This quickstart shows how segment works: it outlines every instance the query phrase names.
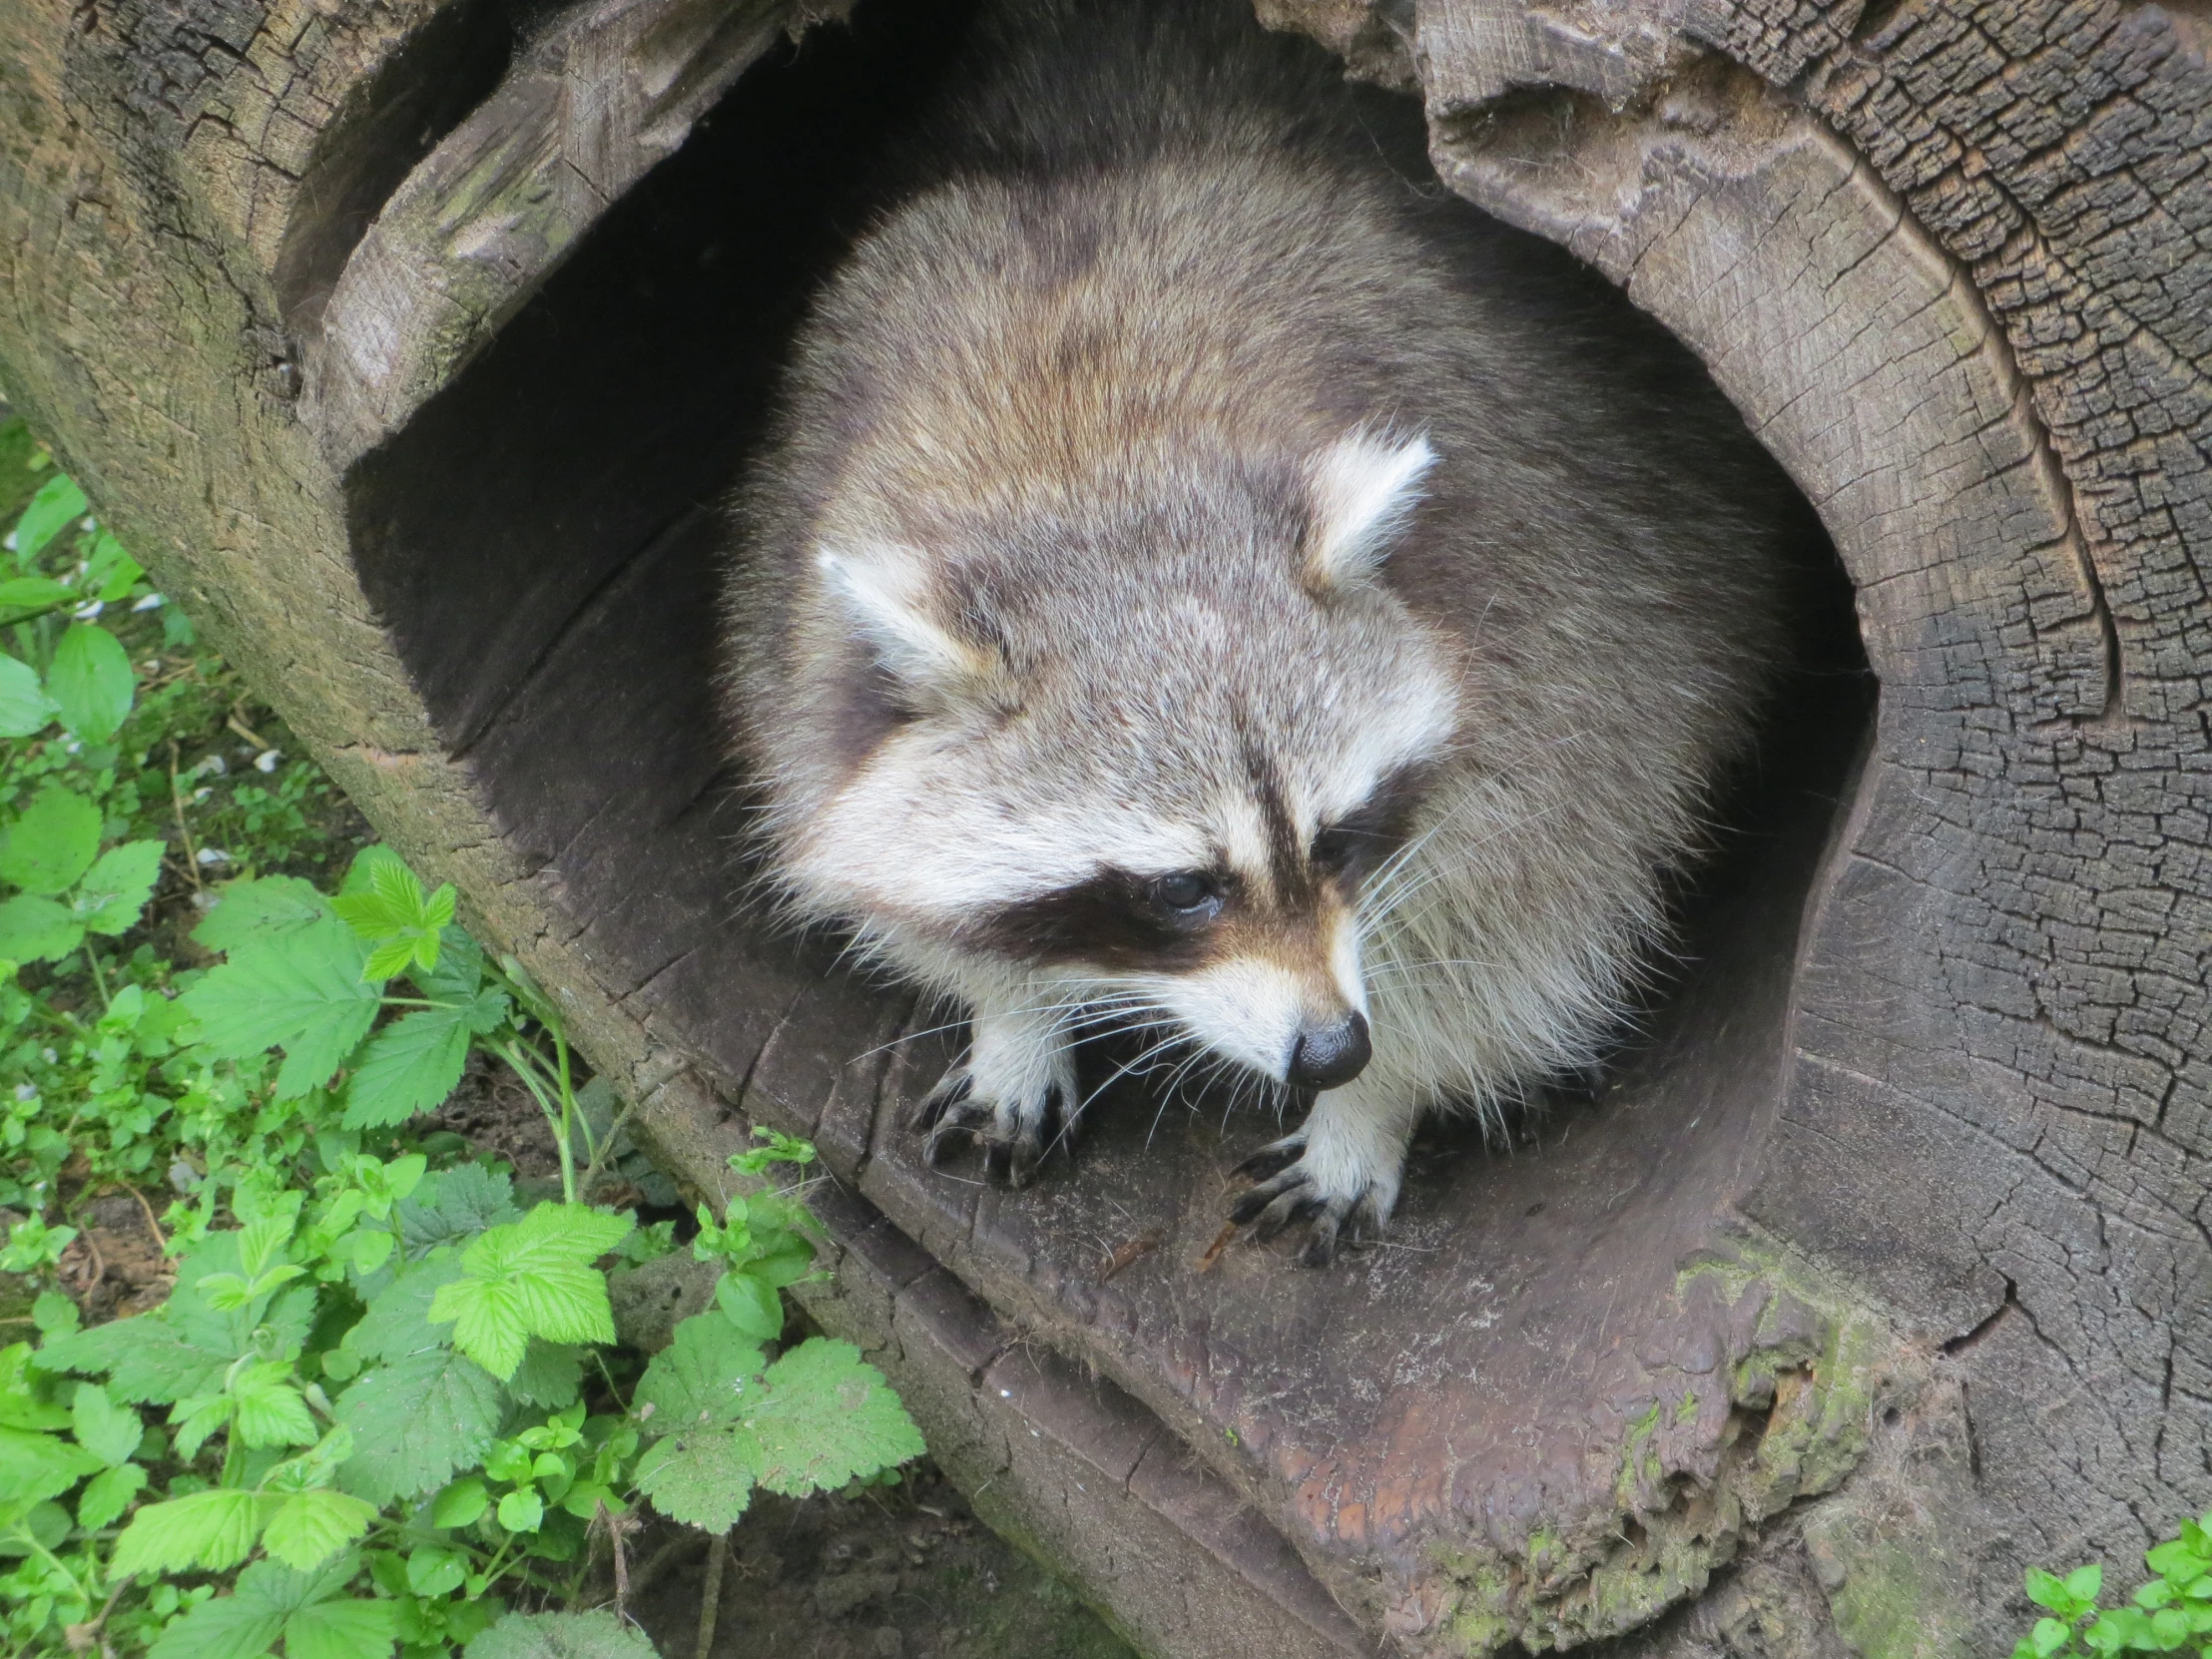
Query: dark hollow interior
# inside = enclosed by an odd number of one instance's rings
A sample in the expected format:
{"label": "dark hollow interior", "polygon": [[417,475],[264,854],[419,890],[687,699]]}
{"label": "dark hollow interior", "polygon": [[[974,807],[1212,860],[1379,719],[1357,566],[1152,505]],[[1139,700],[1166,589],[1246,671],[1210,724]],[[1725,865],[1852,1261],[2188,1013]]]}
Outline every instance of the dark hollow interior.
{"label": "dark hollow interior", "polygon": [[[680,153],[644,180],[463,374],[348,477],[349,509],[360,573],[449,749],[469,763],[516,854],[549,873],[599,977],[734,1096],[744,1089],[767,1034],[803,1002],[815,1008],[826,1070],[880,1042],[889,993],[840,978],[829,946],[779,936],[745,911],[731,843],[739,825],[710,707],[717,500],[760,428],[779,355],[812,284],[861,217],[870,156],[943,65],[962,6],[879,0],[846,29],[822,29],[750,71]],[[1721,805],[1717,853],[1686,887],[1684,954],[1601,1088],[1550,1113],[1522,1148],[1486,1150],[1464,1129],[1432,1130],[1417,1157],[1400,1218],[1432,1214],[1445,1187],[1480,1189],[1459,1248],[1474,1273],[1507,1258],[1586,1260],[1591,1236],[1610,1234],[1639,1279],[1627,1294],[1663,1296],[1677,1255],[1725,1205],[1780,1088],[1788,1002],[1806,899],[1871,727],[1874,691],[1859,645],[1848,585],[1815,527],[1802,668],[1770,709],[1759,754]],[[1600,1318],[1582,1304],[1623,1294],[1619,1276],[1536,1268],[1524,1275],[1510,1332]],[[1112,1102],[1083,1156],[1107,1171],[1175,1158],[1177,1139],[1151,1140],[1153,1106]],[[1279,1131],[1259,1122],[1229,1128],[1247,1152]],[[1134,1183],[1157,1205],[1179,1182]]]}

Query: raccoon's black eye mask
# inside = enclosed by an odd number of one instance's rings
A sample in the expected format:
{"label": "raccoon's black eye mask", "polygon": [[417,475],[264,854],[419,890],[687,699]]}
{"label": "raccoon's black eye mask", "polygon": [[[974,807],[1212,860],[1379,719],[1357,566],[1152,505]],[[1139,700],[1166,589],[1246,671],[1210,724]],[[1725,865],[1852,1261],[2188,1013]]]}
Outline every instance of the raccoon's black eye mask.
{"label": "raccoon's black eye mask", "polygon": [[1113,968],[1146,968],[1170,971],[1202,965],[1211,951],[1206,937],[1214,921],[1238,899],[1238,882],[1231,871],[1189,869],[1154,878],[1110,867],[1084,881],[993,910],[969,925],[976,942],[1000,953],[1042,964],[1083,962]]}

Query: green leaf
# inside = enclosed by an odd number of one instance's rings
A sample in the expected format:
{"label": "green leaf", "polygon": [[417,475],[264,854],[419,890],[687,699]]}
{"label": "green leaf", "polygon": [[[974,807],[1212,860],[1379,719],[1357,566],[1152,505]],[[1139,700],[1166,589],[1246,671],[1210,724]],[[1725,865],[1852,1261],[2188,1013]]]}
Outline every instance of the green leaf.
{"label": "green leaf", "polygon": [[291,1616],[284,1625],[285,1659],[388,1659],[398,1632],[400,1604],[384,1600],[349,1599],[321,1601]]}
{"label": "green leaf", "polygon": [[466,1659],[655,1659],[655,1651],[646,1636],[609,1612],[509,1614],[467,1643]]}
{"label": "green leaf", "polygon": [[44,576],[24,576],[0,581],[0,622],[11,623],[17,619],[78,603],[80,599],[78,591],[66,584]]}
{"label": "green leaf", "polygon": [[455,1482],[439,1493],[430,1508],[431,1525],[441,1528],[455,1528],[470,1525],[489,1508],[489,1497],[483,1481],[473,1476]]}
{"label": "green leaf", "polygon": [[127,1462],[103,1471],[87,1483],[79,1499],[77,1521],[86,1530],[99,1530],[111,1524],[128,1509],[148,1480],[147,1469],[136,1463]]}
{"label": "green leaf", "polygon": [[75,951],[84,938],[84,929],[68,908],[50,898],[19,894],[0,903],[0,957],[20,963],[59,960]]}
{"label": "green leaf", "polygon": [[[834,1488],[922,1453],[922,1440],[897,1398],[851,1345],[813,1338],[782,1358],[756,1382],[727,1382],[736,1364],[735,1332],[723,1321],[701,1316],[678,1327],[678,1341],[649,1368],[638,1394],[670,1415],[671,1426],[638,1463],[637,1485],[666,1515],[714,1531],[726,1530],[746,1509],[754,1483],[791,1495]],[[681,1348],[689,1350],[656,1375],[654,1368]],[[687,1344],[686,1328],[699,1328]]]}
{"label": "green leaf", "polygon": [[130,713],[135,693],[135,682],[129,658],[115,636],[100,626],[83,622],[71,624],[57,643],[47,678],[47,691],[59,707],[61,721],[70,732],[89,743],[103,744],[114,738]]}
{"label": "green leaf", "polygon": [[247,1445],[254,1447],[285,1446],[311,1444],[319,1437],[300,1390],[291,1382],[292,1367],[282,1362],[269,1362],[248,1367],[233,1379],[228,1391],[235,1404],[235,1429]]}
{"label": "green leaf", "polygon": [[409,1590],[419,1596],[438,1596],[446,1594],[461,1584],[467,1569],[467,1559],[459,1551],[434,1545],[423,1545],[410,1552],[406,1561],[406,1577]]}
{"label": "green leaf", "polygon": [[344,1347],[367,1360],[394,1360],[423,1352],[450,1348],[450,1333],[427,1326],[428,1309],[438,1289],[462,1276],[458,1256],[450,1253],[410,1266],[370,1300],[367,1314],[344,1339]]}
{"label": "green leaf", "polygon": [[418,1261],[438,1246],[464,1244],[490,1228],[515,1222],[521,1214],[512,1202],[512,1181],[477,1164],[468,1164],[426,1176],[411,1195],[396,1206],[394,1217],[402,1251],[409,1261]]}
{"label": "green leaf", "polygon": [[2063,1579],[2063,1590],[2079,1604],[2093,1603],[2099,1596],[2102,1584],[2103,1570],[2102,1565],[2093,1563],[2076,1568]]}
{"label": "green leaf", "polygon": [[396,1124],[442,1103],[457,1085],[466,1061],[470,1034],[465,1009],[429,1008],[412,1011],[377,1034],[367,1045],[345,1091],[344,1128],[383,1127]]}
{"label": "green leaf", "polygon": [[165,1403],[213,1390],[236,1354],[187,1337],[166,1314],[150,1314],[111,1322],[47,1345],[36,1358],[42,1369],[83,1373],[108,1373],[113,1389],[125,1400],[146,1403]]}
{"label": "green leaf", "polygon": [[147,839],[123,843],[103,854],[86,874],[76,900],[77,915],[87,930],[108,936],[119,936],[138,922],[158,880],[165,847],[163,841]]}
{"label": "green leaf", "polygon": [[36,673],[30,666],[9,655],[0,654],[0,738],[23,738],[37,735],[58,715],[58,707],[47,694]]}
{"label": "green leaf", "polygon": [[455,1345],[502,1379],[514,1375],[532,1335],[563,1343],[613,1343],[615,1339],[605,1279],[591,1264],[632,1230],[631,1221],[598,1213],[582,1206],[547,1203],[534,1208],[521,1222],[488,1230],[470,1244],[463,1257],[464,1277],[438,1290],[428,1316],[433,1323],[453,1323]]}
{"label": "green leaf", "polygon": [[327,900],[303,879],[290,876],[270,876],[235,882],[224,888],[220,900],[191,934],[193,939],[211,951],[230,952],[262,935],[296,931],[331,915]]}
{"label": "green leaf", "polygon": [[55,536],[88,511],[89,503],[79,486],[65,475],[57,473],[33,497],[22,513],[15,528],[17,563],[25,569]]}
{"label": "green leaf", "polygon": [[2024,1574],[2024,1589],[2030,1601],[2051,1611],[2063,1614],[2070,1610],[2073,1600],[2062,1581],[2046,1570],[2032,1567]]}
{"label": "green leaf", "polygon": [[234,950],[229,960],[200,979],[180,998],[200,1024],[204,1046],[216,1058],[245,1059],[281,1045],[287,1056],[276,1083],[279,1098],[294,1098],[325,1082],[365,1036],[381,1004],[376,989],[360,980],[361,951],[357,941],[332,917],[294,929],[260,936]]}
{"label": "green leaf", "polygon": [[639,1460],[634,1479],[638,1487],[664,1515],[711,1532],[726,1532],[748,1509],[761,1460],[759,1445],[751,1435],[697,1423],[655,1441]]}
{"label": "green leaf", "polygon": [[509,1531],[522,1532],[535,1532],[542,1523],[544,1512],[543,1499],[534,1488],[524,1487],[506,1494],[500,1499],[497,1509],[498,1522]]}
{"label": "green leaf", "polygon": [[93,802],[60,785],[48,784],[0,838],[0,877],[31,893],[52,896],[68,891],[87,872],[98,853],[102,825],[101,811]]}
{"label": "green leaf", "polygon": [[164,1631],[148,1652],[147,1659],[263,1659],[283,1631],[283,1615],[242,1595],[213,1598],[190,1609]]}
{"label": "green leaf", "polygon": [[764,1369],[765,1357],[761,1347],[738,1332],[727,1320],[710,1315],[692,1317],[677,1324],[668,1347],[651,1359],[635,1392],[636,1403],[654,1407],[653,1431],[665,1433],[697,1421],[728,1422],[738,1414],[741,1402],[740,1389]]}
{"label": "green leaf", "polygon": [[781,1300],[777,1291],[759,1277],[749,1272],[733,1271],[725,1274],[716,1286],[717,1301],[725,1317],[742,1335],[760,1342],[774,1341],[782,1334],[784,1320]]}
{"label": "green leaf", "polygon": [[[31,1368],[33,1356],[28,1343],[16,1343],[0,1351],[0,1426],[34,1430],[69,1426],[73,1420],[71,1412],[46,1397],[42,1378],[34,1375]],[[43,1302],[58,1293],[47,1293],[39,1300]]]}
{"label": "green leaf", "polygon": [[494,1440],[505,1404],[499,1382],[468,1358],[446,1349],[430,1349],[369,1372],[345,1390],[336,1407],[338,1419],[355,1434],[355,1454],[340,1468],[340,1483],[346,1490],[379,1504],[441,1487],[458,1470],[476,1465]]}
{"label": "green leaf", "polygon": [[357,1497],[325,1489],[310,1489],[287,1495],[269,1518],[262,1545],[272,1557],[301,1571],[312,1570],[364,1534],[376,1517],[376,1506]]}
{"label": "green leaf", "polygon": [[740,1420],[759,1434],[763,1455],[760,1485],[789,1496],[839,1487],[856,1476],[871,1474],[922,1454],[925,1448],[917,1428],[878,1371],[861,1360],[857,1349],[848,1343],[813,1338],[781,1357],[762,1378],[767,1396],[745,1411]]}
{"label": "green leaf", "polygon": [[570,1405],[580,1396],[582,1373],[580,1350],[533,1339],[520,1366],[507,1382],[509,1392],[522,1404],[561,1409]]}
{"label": "green leaf", "polygon": [[257,1562],[240,1573],[236,1594],[201,1603],[170,1625],[147,1659],[262,1659],[280,1631],[287,1659],[387,1659],[397,1630],[397,1603],[344,1599],[342,1590],[359,1572],[359,1557],[345,1550],[313,1572],[301,1572],[273,1561]]}
{"label": "green leaf", "polygon": [[26,1506],[66,1491],[85,1475],[104,1467],[102,1459],[92,1452],[51,1434],[0,1426],[0,1506]]}
{"label": "green leaf", "polygon": [[2045,1659],[2069,1641],[2072,1627],[2053,1618],[2046,1617],[2038,1620],[2031,1630],[2028,1640],[2030,1651],[2038,1659]]}
{"label": "green leaf", "polygon": [[219,1488],[168,1501],[141,1506],[116,1543],[110,1577],[120,1578],[143,1572],[162,1573],[203,1569],[220,1572],[244,1560],[251,1551],[267,1516],[279,1500],[253,1491]]}
{"label": "green leaf", "polygon": [[140,1443],[145,1429],[137,1410],[115,1404],[101,1385],[89,1382],[78,1385],[71,1408],[76,1440],[111,1468],[128,1463]]}

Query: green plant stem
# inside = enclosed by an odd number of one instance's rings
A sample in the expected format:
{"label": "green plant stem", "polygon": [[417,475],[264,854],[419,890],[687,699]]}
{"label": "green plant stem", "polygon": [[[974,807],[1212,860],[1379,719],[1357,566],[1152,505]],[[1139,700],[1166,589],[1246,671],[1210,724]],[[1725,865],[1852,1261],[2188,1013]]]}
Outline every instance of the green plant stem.
{"label": "green plant stem", "polygon": [[544,1086],[531,1067],[518,1056],[526,1046],[517,1041],[493,1047],[493,1052],[506,1061],[534,1096],[555,1133],[563,1183],[564,1202],[574,1204],[577,1200],[573,1149],[570,1143],[568,1110],[572,1105],[572,1096],[558,1110],[548,1097]]}
{"label": "green plant stem", "polygon": [[235,1488],[243,1466],[245,1447],[243,1438],[236,1430],[235,1417],[226,1436],[226,1452],[224,1464],[218,1484],[226,1488]]}
{"label": "green plant stem", "polygon": [[612,1120],[606,1134],[591,1150],[591,1156],[582,1180],[582,1190],[587,1193],[592,1191],[603,1164],[635,1110],[635,1102],[628,1102]]}
{"label": "green plant stem", "polygon": [[82,946],[91,971],[91,975],[102,1000],[104,1010],[112,1005],[112,1000],[106,980],[89,937]]}

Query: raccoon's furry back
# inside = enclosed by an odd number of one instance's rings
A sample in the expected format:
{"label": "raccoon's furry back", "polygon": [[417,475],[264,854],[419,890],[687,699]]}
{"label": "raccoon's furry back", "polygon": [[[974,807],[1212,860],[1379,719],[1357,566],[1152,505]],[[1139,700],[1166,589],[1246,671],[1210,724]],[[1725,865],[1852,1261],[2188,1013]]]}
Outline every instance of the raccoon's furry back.
{"label": "raccoon's furry back", "polygon": [[[1014,659],[1123,653],[1129,680],[1182,684],[1157,635],[1124,623],[1111,571],[1073,587],[1053,558],[1113,560],[1108,523],[1159,523],[1219,489],[1288,502],[1301,458],[1354,429],[1426,434],[1438,460],[1381,579],[1456,665],[1460,721],[1430,778],[1411,843],[1362,900],[1377,1024],[1400,1035],[1374,1063],[1423,1095],[1496,1100],[1527,1079],[1589,1061],[1664,919],[1658,871],[1690,855],[1712,781],[1741,744],[1780,642],[1782,575],[1803,520],[1788,486],[1684,351],[1563,253],[1481,217],[1420,175],[1420,116],[1409,104],[1351,88],[1310,44],[1265,33],[1231,0],[1012,0],[985,6],[944,98],[901,144],[886,202],[825,288],[796,345],[778,425],[735,502],[741,555],[728,590],[726,708],[761,795],[770,861],[801,913],[852,922],[910,969],[957,989],[956,945],[892,902],[861,914],[825,872],[835,855],[809,842],[826,806],[909,714],[864,647],[822,621],[811,560],[824,535],[861,533],[944,550],[975,624]],[[1167,804],[1174,782],[1102,765],[1096,788]],[[1296,742],[1258,688],[1255,745]],[[1229,557],[1206,580],[1233,615],[1243,568]],[[1095,736],[1072,704],[1056,741],[1075,752]],[[1039,776],[1081,778],[1067,754],[1038,750]],[[1201,719],[1205,687],[1188,685],[1182,706]]]}

